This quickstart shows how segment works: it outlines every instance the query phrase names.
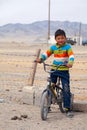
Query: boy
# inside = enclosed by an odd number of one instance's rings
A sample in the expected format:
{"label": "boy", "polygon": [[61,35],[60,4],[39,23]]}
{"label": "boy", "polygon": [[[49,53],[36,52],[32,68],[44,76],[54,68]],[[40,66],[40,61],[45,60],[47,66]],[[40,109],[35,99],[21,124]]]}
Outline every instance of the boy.
{"label": "boy", "polygon": [[[70,83],[69,68],[71,68],[73,64],[74,60],[74,57],[72,49],[70,45],[71,44],[66,43],[66,35],[64,31],[60,29],[55,32],[55,36],[56,44],[51,46],[50,49],[47,50],[47,51],[40,56],[42,57],[36,60],[39,64],[40,63],[45,60],[50,56],[53,54],[54,54],[53,66],[61,64],[65,64],[66,62],[66,65],[64,66],[60,66],[55,72],[51,73],[52,88],[53,87],[54,87],[57,81],[57,77],[59,77],[60,75],[63,89],[64,105],[66,111],[66,115],[69,117],[72,117],[73,115],[73,114],[70,109],[70,103],[71,105],[70,96],[71,98],[70,93]],[[55,69],[55,67],[52,68]]]}

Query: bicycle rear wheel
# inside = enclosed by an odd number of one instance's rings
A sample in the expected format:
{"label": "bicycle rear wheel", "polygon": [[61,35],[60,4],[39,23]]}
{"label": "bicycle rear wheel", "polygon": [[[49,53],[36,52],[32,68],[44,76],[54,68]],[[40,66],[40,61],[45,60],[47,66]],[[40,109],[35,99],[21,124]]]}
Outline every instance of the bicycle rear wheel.
{"label": "bicycle rear wheel", "polygon": [[59,108],[62,113],[65,113],[65,111],[63,99],[63,96],[62,89],[58,98],[58,102]]}
{"label": "bicycle rear wheel", "polygon": [[41,118],[42,120],[46,120],[47,119],[47,115],[49,111],[48,108],[49,110],[49,100],[48,91],[44,91],[43,95],[42,93],[41,102]]}
{"label": "bicycle rear wheel", "polygon": [[60,102],[59,104],[59,108],[62,113],[65,113],[65,108],[63,106],[63,102]]}

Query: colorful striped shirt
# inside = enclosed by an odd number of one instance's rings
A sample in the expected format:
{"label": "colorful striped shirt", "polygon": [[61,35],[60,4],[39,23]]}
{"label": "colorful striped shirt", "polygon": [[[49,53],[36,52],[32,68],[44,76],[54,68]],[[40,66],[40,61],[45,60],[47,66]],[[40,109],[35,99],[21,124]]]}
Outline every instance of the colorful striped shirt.
{"label": "colorful striped shirt", "polygon": [[[55,64],[56,66],[61,64],[68,63],[72,65],[73,65],[74,59],[74,55],[70,44],[66,43],[64,45],[60,46],[59,46],[56,44],[51,46],[50,49],[49,49],[44,53],[41,55],[41,57],[44,61],[45,60],[53,54],[54,54],[53,65],[53,69],[55,69]],[[61,66],[57,69],[60,70],[68,70],[69,68],[65,66]]]}

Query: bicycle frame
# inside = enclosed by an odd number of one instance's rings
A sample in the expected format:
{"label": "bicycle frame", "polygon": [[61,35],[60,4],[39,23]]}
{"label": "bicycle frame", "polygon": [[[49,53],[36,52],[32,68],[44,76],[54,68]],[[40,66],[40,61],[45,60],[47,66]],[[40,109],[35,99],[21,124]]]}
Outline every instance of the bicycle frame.
{"label": "bicycle frame", "polygon": [[[46,70],[46,66],[51,66],[52,68],[53,65],[46,64],[45,62],[41,62],[43,63],[44,71],[48,73],[49,73],[49,75],[57,70],[59,66],[62,66],[60,65],[56,66],[56,70],[49,70],[51,71]],[[58,89],[62,90],[61,86],[60,88],[59,85],[60,87],[60,82],[61,78],[59,77],[58,76],[57,83],[55,86],[56,90]],[[48,76],[47,81],[48,81],[48,85],[51,86],[51,81],[50,76]],[[51,90],[55,97],[56,99],[57,93],[55,93],[54,89],[48,88]],[[65,66],[64,63],[63,65]]]}

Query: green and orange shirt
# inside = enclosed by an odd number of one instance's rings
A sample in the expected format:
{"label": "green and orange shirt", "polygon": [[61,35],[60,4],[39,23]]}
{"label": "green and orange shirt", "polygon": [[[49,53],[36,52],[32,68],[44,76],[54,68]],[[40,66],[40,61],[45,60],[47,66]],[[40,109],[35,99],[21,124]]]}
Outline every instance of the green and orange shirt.
{"label": "green and orange shirt", "polygon": [[[60,64],[68,63],[72,65],[73,65],[74,59],[74,55],[70,44],[66,43],[64,45],[60,46],[59,46],[56,44],[51,46],[50,49],[49,49],[44,53],[41,55],[41,57],[44,61],[45,60],[53,54],[54,55],[53,64],[53,69],[55,69],[55,66],[62,65]],[[61,66],[57,69],[60,70],[68,70],[69,68],[65,66]]]}

